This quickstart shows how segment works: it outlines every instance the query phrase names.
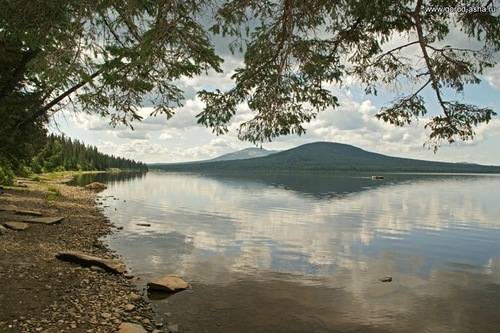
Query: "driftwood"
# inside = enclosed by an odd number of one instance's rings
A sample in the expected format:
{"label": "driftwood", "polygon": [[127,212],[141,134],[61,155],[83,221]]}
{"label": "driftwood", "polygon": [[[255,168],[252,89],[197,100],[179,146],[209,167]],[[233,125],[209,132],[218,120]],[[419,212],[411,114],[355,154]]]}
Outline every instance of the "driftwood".
{"label": "driftwood", "polygon": [[61,260],[80,264],[80,265],[89,267],[92,266],[96,266],[101,268],[109,272],[117,274],[123,274],[127,271],[126,266],[122,261],[115,259],[110,259],[102,258],[86,254],[81,252],[71,251],[65,252],[59,252],[55,257]]}

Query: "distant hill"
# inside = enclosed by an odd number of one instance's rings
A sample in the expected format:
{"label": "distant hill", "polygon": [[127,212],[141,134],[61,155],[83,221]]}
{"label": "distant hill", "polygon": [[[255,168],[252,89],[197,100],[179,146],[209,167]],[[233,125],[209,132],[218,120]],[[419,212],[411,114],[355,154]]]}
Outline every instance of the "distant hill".
{"label": "distant hill", "polygon": [[212,162],[223,161],[236,160],[254,158],[263,157],[279,152],[274,150],[268,150],[261,148],[252,147],[248,148],[234,152],[222,155],[218,157],[205,161],[203,162]]}
{"label": "distant hill", "polygon": [[299,146],[288,150],[262,157],[246,159],[219,161],[210,161],[198,163],[166,164],[155,164],[155,168],[172,171],[210,172],[225,171],[336,171],[361,172],[424,172],[455,173],[500,173],[500,166],[487,166],[474,164],[439,162],[393,157],[367,151],[351,145],[327,142],[317,142]]}

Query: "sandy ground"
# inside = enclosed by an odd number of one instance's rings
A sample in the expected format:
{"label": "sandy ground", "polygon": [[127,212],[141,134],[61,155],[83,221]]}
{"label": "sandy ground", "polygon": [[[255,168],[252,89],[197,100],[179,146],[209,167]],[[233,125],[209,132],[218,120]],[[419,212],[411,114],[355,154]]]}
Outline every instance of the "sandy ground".
{"label": "sandy ground", "polygon": [[[134,287],[133,280],[129,277],[102,272],[94,268],[88,268],[56,259],[54,254],[64,250],[76,250],[103,257],[117,257],[101,243],[100,238],[113,231],[112,226],[95,204],[95,193],[80,188],[67,186],[56,181],[32,181],[24,180],[19,183],[25,187],[11,187],[4,189],[5,193],[0,196],[0,205],[14,205],[21,209],[41,211],[45,216],[66,216],[61,223],[53,225],[30,224],[27,230],[21,231],[9,230],[0,235],[0,332],[116,332],[122,322],[140,323],[148,332],[167,332],[161,322],[154,321],[151,307]],[[0,223],[6,222],[9,218],[4,214],[0,214]]]}

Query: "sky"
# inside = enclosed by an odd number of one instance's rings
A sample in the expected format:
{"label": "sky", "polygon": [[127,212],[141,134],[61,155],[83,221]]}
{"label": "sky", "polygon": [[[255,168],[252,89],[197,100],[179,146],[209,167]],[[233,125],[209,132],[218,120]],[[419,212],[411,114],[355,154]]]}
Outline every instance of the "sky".
{"label": "sky", "polygon": [[[97,147],[100,151],[149,163],[158,162],[181,162],[207,159],[248,147],[253,147],[251,143],[238,140],[237,130],[240,123],[253,117],[247,105],[241,105],[231,124],[229,133],[221,136],[214,135],[209,128],[197,124],[195,116],[203,110],[203,103],[195,94],[202,89],[212,90],[217,89],[225,90],[232,87],[231,76],[236,68],[242,65],[242,55],[231,55],[224,46],[225,42],[219,39],[214,42],[224,60],[223,73],[210,72],[201,76],[180,79],[176,84],[186,92],[184,106],[178,108],[175,115],[168,120],[163,116],[150,117],[151,107],[141,107],[140,114],[145,117],[143,121],[134,123],[134,131],[127,127],[112,127],[107,119],[94,114],[76,113],[65,109],[56,113],[50,125],[50,132],[61,133]],[[500,117],[496,116],[489,124],[479,126],[476,130],[476,139],[471,142],[444,143],[436,153],[424,146],[428,134],[424,128],[425,119],[405,127],[396,127],[376,119],[375,114],[397,96],[399,92],[393,88],[381,89],[377,96],[364,94],[362,87],[353,80],[340,87],[331,85],[331,89],[338,95],[340,107],[321,112],[318,117],[305,126],[307,133],[300,137],[292,135],[278,138],[271,142],[266,142],[261,145],[267,149],[284,150],[303,144],[318,141],[327,141],[351,144],[369,151],[395,156],[441,161],[466,162],[500,165]],[[483,107],[490,107],[500,114],[500,63],[486,71],[480,84],[467,86],[458,99]],[[433,93],[429,87],[422,91],[432,113],[439,112]],[[471,47],[463,36],[451,33],[452,45]],[[410,47],[406,52],[408,56],[416,56]],[[402,42],[401,38],[396,37],[393,43]]]}

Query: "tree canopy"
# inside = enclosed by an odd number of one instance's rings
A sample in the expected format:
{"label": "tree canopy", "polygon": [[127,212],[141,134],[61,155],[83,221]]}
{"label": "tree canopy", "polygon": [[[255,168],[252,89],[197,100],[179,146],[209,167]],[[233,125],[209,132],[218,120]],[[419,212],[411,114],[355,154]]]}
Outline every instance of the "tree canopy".
{"label": "tree canopy", "polygon": [[[212,37],[218,34],[232,40],[228,46],[233,52],[241,52],[245,64],[233,74],[234,86],[228,90],[199,91],[199,95],[206,105],[198,117],[199,123],[209,126],[218,134],[225,133],[240,104],[247,103],[254,117],[241,125],[239,138],[254,142],[269,140],[281,135],[305,133],[305,125],[321,111],[339,106],[339,99],[327,84],[342,84],[350,77],[358,81],[368,94],[376,94],[381,87],[399,82],[406,92],[397,96],[392,104],[381,109],[377,117],[396,126],[403,126],[425,116],[431,117],[425,126],[430,130],[429,144],[436,149],[441,141],[473,140],[475,127],[490,120],[496,114],[491,108],[455,101],[453,93],[461,93],[467,84],[479,84],[483,70],[496,65],[495,56],[500,48],[500,20],[492,0],[472,0],[466,5],[480,10],[454,13],[439,8],[458,8],[463,2],[455,0],[376,0],[368,2],[360,0],[223,0],[217,1],[133,0],[36,0],[32,1],[0,0],[0,58],[8,59],[8,66],[2,66],[0,82],[0,108],[2,118],[16,117],[2,128],[2,141],[46,121],[52,113],[64,107],[109,117],[111,123],[132,125],[133,121],[142,120],[137,110],[144,105],[154,105],[154,114],[166,114],[169,118],[183,101],[183,92],[174,82],[179,78],[199,75],[209,70],[221,71],[222,58],[215,51]],[[444,44],[453,31],[461,31],[474,48]],[[421,94],[427,88],[433,91],[440,110],[430,110]],[[19,107],[15,98],[22,98],[28,107]],[[411,58],[403,52],[410,48],[417,50]],[[395,40],[402,43],[388,49]]]}
{"label": "tree canopy", "polygon": [[[305,130],[303,125],[324,109],[338,106],[338,98],[324,85],[331,82],[341,84],[350,76],[364,86],[367,94],[377,94],[378,87],[399,84],[407,92],[396,98],[392,104],[380,110],[376,117],[395,125],[403,126],[429,113],[421,92],[428,86],[432,88],[441,110],[434,113],[425,127],[430,129],[429,145],[436,149],[442,140],[452,141],[473,139],[475,126],[489,121],[496,114],[492,109],[463,103],[446,98],[445,90],[461,93],[467,84],[478,84],[483,70],[495,64],[494,56],[500,47],[500,19],[492,1],[467,1],[468,9],[477,8],[476,12],[451,13],[447,8],[459,8],[463,2],[451,0],[409,1],[376,0],[368,2],[360,0],[308,1],[283,0],[279,1],[233,1],[226,2],[217,13],[217,21],[212,30],[237,37],[245,47],[244,67],[237,69],[234,76],[235,86],[228,91],[201,91],[200,95],[207,105],[199,120],[204,124],[212,126],[217,133],[224,133],[239,104],[247,102],[255,117],[240,127],[240,138],[256,142],[291,133],[303,134]],[[443,44],[453,31],[461,31],[470,44],[477,44],[480,48],[466,48]],[[240,26],[258,22],[254,29],[243,35]],[[402,52],[411,47],[417,47],[414,57],[410,57]],[[386,46],[395,40],[402,41],[388,50]]]}

